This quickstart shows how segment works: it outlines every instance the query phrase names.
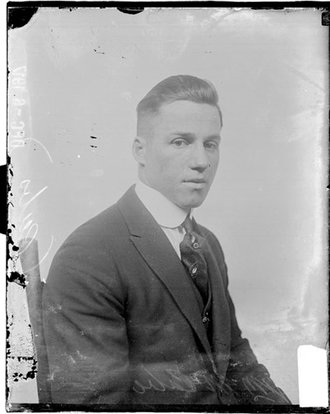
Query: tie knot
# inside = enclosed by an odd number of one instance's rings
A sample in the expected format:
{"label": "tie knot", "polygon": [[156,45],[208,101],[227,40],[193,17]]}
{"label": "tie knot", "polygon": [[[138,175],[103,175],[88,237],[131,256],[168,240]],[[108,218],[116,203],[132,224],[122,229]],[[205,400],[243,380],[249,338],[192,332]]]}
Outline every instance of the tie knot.
{"label": "tie knot", "polygon": [[182,224],[183,227],[187,233],[192,233],[193,231],[193,224],[191,219],[188,215]]}

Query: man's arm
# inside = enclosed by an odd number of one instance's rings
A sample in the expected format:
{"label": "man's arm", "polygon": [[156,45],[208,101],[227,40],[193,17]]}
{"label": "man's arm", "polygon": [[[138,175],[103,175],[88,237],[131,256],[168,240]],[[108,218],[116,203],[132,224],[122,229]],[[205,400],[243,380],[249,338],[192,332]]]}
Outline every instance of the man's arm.
{"label": "man's arm", "polygon": [[281,389],[277,387],[271,379],[268,370],[261,364],[259,364],[251,348],[247,339],[242,338],[240,330],[237,323],[234,306],[227,290],[227,296],[231,314],[231,324],[232,340],[231,351],[225,384],[224,392],[229,391],[233,392],[238,404],[255,404],[274,405],[276,404],[287,405],[292,403],[290,401]]}
{"label": "man's arm", "polygon": [[229,362],[223,391],[226,396],[234,395],[235,399],[234,404],[259,404],[272,405],[276,404],[287,405],[292,403],[281,389],[277,387],[271,379],[268,371],[263,365],[258,363],[257,359],[252,350],[247,339],[243,338],[236,317],[235,308],[228,290],[228,272],[221,246],[216,237],[212,233],[212,236],[220,251],[219,263],[226,287],[226,295],[231,317],[231,349]]}
{"label": "man's arm", "polygon": [[93,404],[102,403],[114,404],[119,403],[128,403],[128,390],[130,386],[128,352],[128,343],[125,319],[125,294],[114,263],[111,259],[110,252],[98,245],[81,237],[73,237],[61,247],[52,264],[43,295],[43,308],[44,330],[50,368],[50,379],[53,403]]}

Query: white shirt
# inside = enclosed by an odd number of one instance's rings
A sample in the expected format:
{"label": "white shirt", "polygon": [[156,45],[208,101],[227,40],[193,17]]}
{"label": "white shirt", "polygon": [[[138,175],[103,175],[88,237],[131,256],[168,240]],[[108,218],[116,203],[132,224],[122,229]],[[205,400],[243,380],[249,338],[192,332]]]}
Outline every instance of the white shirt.
{"label": "white shirt", "polygon": [[181,259],[180,248],[180,244],[184,237],[185,231],[182,226],[183,223],[189,213],[185,210],[179,207],[166,198],[165,196],[158,191],[148,186],[140,181],[138,181],[135,187],[136,194],[161,228],[165,233],[180,259]]}

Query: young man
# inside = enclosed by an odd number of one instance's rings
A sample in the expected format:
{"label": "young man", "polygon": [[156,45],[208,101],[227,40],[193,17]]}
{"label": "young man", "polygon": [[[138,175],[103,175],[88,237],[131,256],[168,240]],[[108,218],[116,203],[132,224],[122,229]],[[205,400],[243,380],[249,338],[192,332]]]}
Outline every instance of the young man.
{"label": "young man", "polygon": [[191,216],[191,209],[200,206],[206,197],[217,170],[222,119],[216,89],[207,81],[186,74],[167,78],[155,86],[138,105],[137,135],[133,145],[133,154],[138,164],[139,180],[117,203],[75,230],[63,244],[54,258],[44,292],[44,324],[50,369],[52,401],[56,403],[107,404],[289,404],[288,400],[282,391],[273,384],[265,367],[258,363],[246,339],[242,338],[236,319],[234,307],[228,291],[227,269],[220,243],[209,230],[197,224]]}

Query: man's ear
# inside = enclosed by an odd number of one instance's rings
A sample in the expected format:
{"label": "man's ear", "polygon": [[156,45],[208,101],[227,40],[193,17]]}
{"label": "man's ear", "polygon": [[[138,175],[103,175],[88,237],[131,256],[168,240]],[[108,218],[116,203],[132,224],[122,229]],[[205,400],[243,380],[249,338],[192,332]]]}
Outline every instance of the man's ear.
{"label": "man's ear", "polygon": [[133,142],[132,150],[134,158],[138,163],[139,165],[144,166],[146,162],[146,156],[145,158],[146,148],[146,140],[144,137],[136,136]]}

